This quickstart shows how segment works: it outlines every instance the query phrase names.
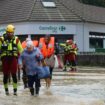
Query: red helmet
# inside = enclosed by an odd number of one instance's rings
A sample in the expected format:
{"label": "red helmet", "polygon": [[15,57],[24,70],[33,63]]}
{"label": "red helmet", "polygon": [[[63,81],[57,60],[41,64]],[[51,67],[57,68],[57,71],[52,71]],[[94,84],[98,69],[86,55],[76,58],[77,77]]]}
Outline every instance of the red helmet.
{"label": "red helmet", "polygon": [[67,43],[72,44],[73,42],[73,40],[71,39],[67,41],[69,42]]}

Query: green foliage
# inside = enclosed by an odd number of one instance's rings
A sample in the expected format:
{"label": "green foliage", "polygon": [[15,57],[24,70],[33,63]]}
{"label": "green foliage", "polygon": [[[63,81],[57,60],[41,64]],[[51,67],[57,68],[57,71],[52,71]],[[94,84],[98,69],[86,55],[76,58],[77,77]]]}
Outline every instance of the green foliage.
{"label": "green foliage", "polygon": [[96,6],[105,7],[105,0],[78,0],[81,2],[87,4]]}

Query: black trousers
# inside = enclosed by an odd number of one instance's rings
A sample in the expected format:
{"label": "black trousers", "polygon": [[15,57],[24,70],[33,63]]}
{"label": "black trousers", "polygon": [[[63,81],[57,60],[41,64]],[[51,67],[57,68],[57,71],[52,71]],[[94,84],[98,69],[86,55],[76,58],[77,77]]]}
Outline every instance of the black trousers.
{"label": "black trousers", "polygon": [[37,74],[35,75],[31,76],[33,75],[29,75],[27,76],[28,78],[28,84],[29,88],[34,88],[34,82],[35,84],[35,88],[39,88],[41,86],[40,81],[40,79],[38,79],[38,75]]}

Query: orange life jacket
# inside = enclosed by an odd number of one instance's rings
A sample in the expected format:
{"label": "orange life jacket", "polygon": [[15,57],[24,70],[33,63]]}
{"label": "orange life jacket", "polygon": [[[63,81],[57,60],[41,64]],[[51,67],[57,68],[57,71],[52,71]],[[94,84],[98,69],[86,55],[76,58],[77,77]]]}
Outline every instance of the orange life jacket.
{"label": "orange life jacket", "polygon": [[33,43],[35,47],[38,47],[38,41],[37,40],[33,40]]}
{"label": "orange life jacket", "polygon": [[[33,40],[33,43],[36,48],[38,45],[38,41],[37,40]],[[26,48],[26,41],[23,41],[22,43],[22,47],[23,49]]]}
{"label": "orange life jacket", "polygon": [[23,41],[22,43],[22,47],[23,49],[26,48],[26,41]]}
{"label": "orange life jacket", "polygon": [[40,38],[39,45],[40,50],[42,53],[44,57],[44,58],[49,57],[53,54],[54,54],[54,46],[55,38],[53,37],[51,37],[48,45],[45,44],[45,39],[44,38]]}

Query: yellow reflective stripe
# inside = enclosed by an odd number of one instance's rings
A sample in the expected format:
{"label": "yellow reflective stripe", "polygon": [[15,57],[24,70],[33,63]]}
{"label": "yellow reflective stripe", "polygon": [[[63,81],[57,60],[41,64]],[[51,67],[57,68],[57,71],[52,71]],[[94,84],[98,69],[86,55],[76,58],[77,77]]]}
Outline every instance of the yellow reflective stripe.
{"label": "yellow reflective stripe", "polygon": [[8,50],[12,50],[12,43],[9,43],[8,48]]}
{"label": "yellow reflective stripe", "polygon": [[17,89],[17,83],[14,83],[13,81],[13,88],[16,89]]}
{"label": "yellow reflective stripe", "polygon": [[17,58],[18,54],[16,54],[16,53],[12,55],[13,54],[8,54],[8,55],[5,53],[1,54],[1,57],[6,56],[16,56]]}
{"label": "yellow reflective stripe", "polygon": [[6,56],[6,54],[4,53],[0,55],[2,56],[0,57]]}
{"label": "yellow reflective stripe", "polygon": [[67,45],[65,44],[60,43],[62,44],[59,45],[65,47]]}
{"label": "yellow reflective stripe", "polygon": [[77,51],[75,51],[74,52],[77,56]]}
{"label": "yellow reflective stripe", "polygon": [[5,89],[8,88],[8,83],[3,85],[5,86],[4,87]]}

